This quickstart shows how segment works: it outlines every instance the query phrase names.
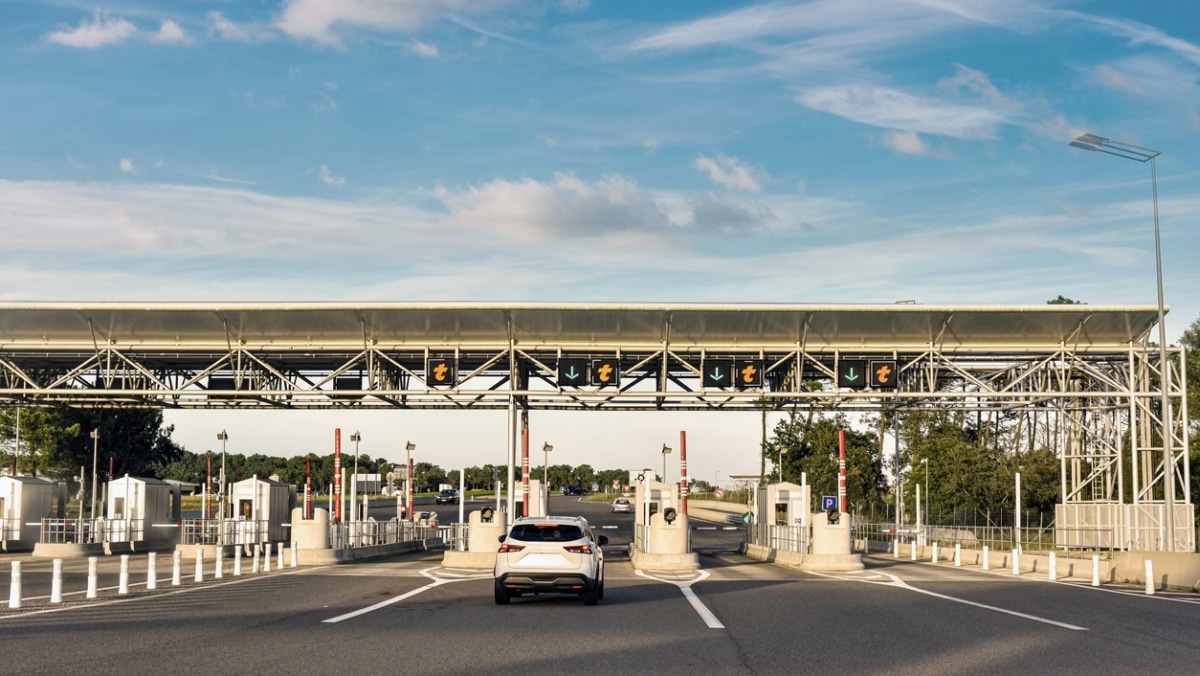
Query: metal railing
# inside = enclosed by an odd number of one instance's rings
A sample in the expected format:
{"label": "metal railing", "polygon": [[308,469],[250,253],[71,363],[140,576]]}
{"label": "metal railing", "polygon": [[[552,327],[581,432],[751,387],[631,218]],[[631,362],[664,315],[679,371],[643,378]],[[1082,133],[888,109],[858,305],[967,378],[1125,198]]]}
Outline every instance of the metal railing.
{"label": "metal railing", "polygon": [[1019,549],[1023,552],[1033,554],[1055,552],[1057,556],[1087,558],[1098,554],[1109,560],[1118,548],[1116,529],[1110,528],[1071,528],[1057,529],[1052,526],[1037,526],[1015,529],[1011,526],[976,525],[968,526],[948,526],[930,525],[921,527],[903,526],[897,531],[895,523],[852,522],[853,540],[894,543],[897,539],[904,543],[912,542],[920,546],[930,546],[935,543],[941,548],[952,548],[956,545],[963,549],[980,550],[985,546],[992,551]]}
{"label": "metal railing", "polygon": [[384,545],[437,538],[441,531],[436,525],[426,522],[412,522],[394,519],[386,521],[363,521],[336,523],[331,523],[329,527],[329,544],[332,549],[341,549]]}
{"label": "metal railing", "polygon": [[21,536],[21,529],[19,519],[15,518],[0,518],[0,540],[8,541],[9,540],[19,540]]}
{"label": "metal railing", "polygon": [[796,525],[754,524],[747,528],[746,537],[748,543],[778,550],[800,553],[809,553],[810,543],[806,526]]}

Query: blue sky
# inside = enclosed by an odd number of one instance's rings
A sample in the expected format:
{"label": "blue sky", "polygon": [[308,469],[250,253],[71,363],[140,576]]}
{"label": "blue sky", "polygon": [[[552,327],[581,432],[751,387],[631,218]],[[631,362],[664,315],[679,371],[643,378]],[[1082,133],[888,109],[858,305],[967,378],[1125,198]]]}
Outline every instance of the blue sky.
{"label": "blue sky", "polygon": [[[1200,249],[1200,20],[1200,4],[1174,1],[866,0],[755,3],[455,0],[123,1],[99,3],[7,0],[0,9],[0,222],[6,239],[0,262],[0,300],[257,301],[573,301],[1040,304],[1059,294],[1093,304],[1155,304],[1154,255],[1149,166],[1066,146],[1084,131],[1163,151],[1157,165],[1168,333],[1172,341],[1200,315],[1194,257]],[[214,413],[175,418],[189,450],[203,450]],[[655,449],[687,425],[671,420],[633,444]],[[723,417],[698,438],[732,435],[742,444],[746,426]],[[451,455],[471,464],[478,441],[462,440]],[[548,431],[568,438],[575,422]]]}

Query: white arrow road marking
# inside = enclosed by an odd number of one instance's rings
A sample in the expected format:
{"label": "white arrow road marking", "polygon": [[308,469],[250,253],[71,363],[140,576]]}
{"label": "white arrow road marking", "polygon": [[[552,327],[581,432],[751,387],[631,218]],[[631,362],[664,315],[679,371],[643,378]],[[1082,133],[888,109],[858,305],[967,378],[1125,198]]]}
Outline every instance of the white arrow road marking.
{"label": "white arrow road marking", "polygon": [[361,609],[321,621],[325,623],[336,623],[362,615],[410,598],[435,587],[454,582],[477,579],[491,576],[491,574],[483,575],[450,577],[444,578],[433,572],[436,568],[420,570],[420,574],[435,581],[431,583],[392,598]]}
{"label": "white arrow road marking", "polygon": [[649,575],[638,569],[636,575],[657,581],[672,584],[680,588],[681,592],[708,627],[714,629],[724,629],[725,627],[697,596],[690,586],[694,583],[709,578],[709,573],[703,570],[699,571],[697,576],[689,580],[682,581],[676,580],[666,580]]}

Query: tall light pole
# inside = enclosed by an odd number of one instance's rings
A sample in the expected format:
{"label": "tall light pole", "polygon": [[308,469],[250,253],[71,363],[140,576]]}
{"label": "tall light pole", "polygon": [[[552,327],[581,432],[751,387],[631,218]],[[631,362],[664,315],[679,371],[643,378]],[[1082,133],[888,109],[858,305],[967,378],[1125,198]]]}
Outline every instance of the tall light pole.
{"label": "tall light pole", "polygon": [[545,442],[543,447],[544,455],[543,478],[543,487],[545,502],[544,506],[547,517],[549,514],[549,506],[548,501],[550,494],[548,479],[548,453],[553,450],[553,446],[547,442]]}
{"label": "tall light pole", "polygon": [[1162,267],[1162,263],[1155,159],[1162,152],[1142,147],[1113,141],[1107,138],[1088,133],[1084,133],[1068,144],[1073,147],[1107,154],[1144,163],[1149,162],[1152,182],[1153,222],[1154,226],[1159,344],[1161,404],[1160,408],[1164,462],[1165,525],[1167,533],[1166,551],[1171,552],[1175,550],[1174,509],[1175,487],[1175,459],[1172,447],[1173,425],[1169,388],[1171,378],[1168,359]]}
{"label": "tall light pole", "polygon": [[925,470],[925,521],[927,525],[930,523],[929,500],[930,489],[929,482],[928,458],[922,458],[921,462],[924,466]]}
{"label": "tall light pole", "polygon": [[226,464],[226,444],[228,437],[227,431],[223,430],[217,434],[217,439],[222,443],[220,476],[219,478],[220,484],[218,493],[220,514],[223,521],[226,513],[225,500],[225,488],[226,476],[225,472]]}
{"label": "tall light pole", "polygon": [[356,431],[350,436],[350,440],[354,442],[355,446],[354,469],[352,484],[352,504],[351,521],[357,521],[358,512],[357,495],[358,467],[359,443],[361,440],[360,432]]}
{"label": "tall light pole", "polygon": [[664,443],[662,447],[662,465],[663,469],[662,478],[663,483],[666,483],[666,467],[667,457],[672,451],[672,449]]}
{"label": "tall light pole", "polygon": [[405,488],[406,499],[405,506],[409,522],[415,521],[412,506],[412,482],[413,476],[411,454],[417,445],[411,442],[406,442],[406,458],[405,473],[406,475]]}
{"label": "tall light pole", "polygon": [[94,521],[96,517],[96,498],[98,479],[98,472],[97,468],[98,460],[98,445],[99,433],[98,429],[94,429],[89,433],[94,443],[93,466],[91,505],[91,519]]}

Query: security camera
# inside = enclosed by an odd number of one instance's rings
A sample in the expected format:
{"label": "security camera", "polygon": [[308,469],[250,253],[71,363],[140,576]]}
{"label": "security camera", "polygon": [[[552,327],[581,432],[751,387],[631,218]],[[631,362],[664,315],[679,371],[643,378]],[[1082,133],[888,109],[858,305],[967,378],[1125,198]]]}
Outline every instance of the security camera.
{"label": "security camera", "polygon": [[669,507],[664,510],[663,515],[664,521],[669,524],[673,523],[676,519],[678,515],[677,511],[674,507]]}

